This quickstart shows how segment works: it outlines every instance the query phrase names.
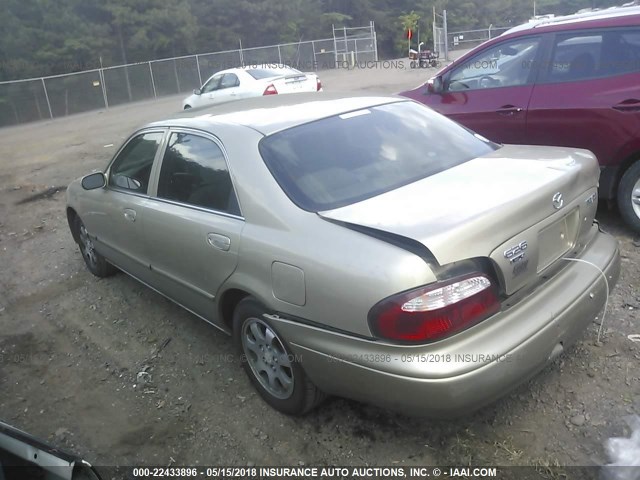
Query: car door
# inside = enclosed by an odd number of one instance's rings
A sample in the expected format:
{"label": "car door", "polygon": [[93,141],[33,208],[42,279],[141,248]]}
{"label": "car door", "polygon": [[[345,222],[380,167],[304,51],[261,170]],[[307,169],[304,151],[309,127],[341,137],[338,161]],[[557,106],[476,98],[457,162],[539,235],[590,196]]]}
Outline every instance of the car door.
{"label": "car door", "polygon": [[200,96],[206,104],[216,104],[225,103],[240,98],[239,94],[241,91],[239,77],[233,73],[221,73],[223,74],[216,75],[204,86]]}
{"label": "car door", "polygon": [[198,107],[215,103],[215,93],[218,89],[221,81],[224,74],[220,73],[212,76],[202,87],[194,106]]}
{"label": "car door", "polygon": [[640,133],[640,27],[627,27],[622,28],[594,29],[555,34],[549,60],[544,62],[546,67],[532,94],[527,122],[527,138],[530,143],[585,148],[594,151],[602,166],[616,165],[632,152],[625,152],[625,145]]}
{"label": "car door", "polygon": [[148,281],[150,261],[144,235],[144,210],[155,162],[165,132],[162,128],[137,132],[127,141],[116,155],[107,170],[107,184],[105,188],[91,191],[90,200],[83,219],[88,230],[95,237],[95,245],[100,252],[119,267],[144,281]]}
{"label": "car door", "polygon": [[494,141],[502,143],[524,143],[527,111],[536,71],[531,67],[537,60],[540,53],[542,40],[541,36],[527,36],[498,43],[481,50],[478,54],[449,71],[443,79],[444,88],[441,93],[429,93],[424,103],[441,113]]}
{"label": "car door", "polygon": [[153,198],[148,201],[145,213],[145,231],[154,279],[154,286],[193,312],[211,321],[215,320],[215,300],[218,289],[236,268],[241,235],[244,224],[222,146],[215,137],[182,129],[172,129],[167,140],[163,157],[158,172]]}

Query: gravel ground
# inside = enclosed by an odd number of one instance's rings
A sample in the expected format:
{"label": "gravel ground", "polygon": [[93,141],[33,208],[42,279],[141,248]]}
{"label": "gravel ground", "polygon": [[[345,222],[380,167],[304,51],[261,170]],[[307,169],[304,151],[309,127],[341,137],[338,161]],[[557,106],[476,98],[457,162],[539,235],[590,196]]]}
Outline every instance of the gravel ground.
{"label": "gravel ground", "polygon": [[[599,465],[606,461],[602,443],[607,437],[625,435],[623,416],[640,412],[640,344],[631,342],[626,336],[640,333],[637,312],[640,308],[640,243],[622,224],[617,212],[602,205],[598,214],[603,227],[618,238],[622,254],[622,277],[610,297],[602,343],[595,343],[600,320],[596,320],[576,346],[534,379],[504,399],[468,417],[453,421],[417,420],[344,399],[331,399],[303,418],[288,418],[270,409],[257,397],[237,363],[228,337],[123,274],[100,280],[88,273],[68,231],[64,210],[64,189],[73,178],[105,166],[115,149],[136,126],[177,111],[181,97],[170,97],[57,120],[0,129],[0,419],[79,454],[98,465],[138,464],[265,465],[534,465],[549,479],[562,472],[547,473],[546,466]],[[429,73],[390,67],[386,69],[321,72],[325,89],[394,92],[418,85]]]}

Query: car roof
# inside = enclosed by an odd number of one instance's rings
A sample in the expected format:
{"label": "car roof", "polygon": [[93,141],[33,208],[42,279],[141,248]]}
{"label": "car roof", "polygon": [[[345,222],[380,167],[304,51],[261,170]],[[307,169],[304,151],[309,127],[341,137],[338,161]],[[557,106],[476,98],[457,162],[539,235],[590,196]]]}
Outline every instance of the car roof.
{"label": "car roof", "polygon": [[615,19],[637,16],[640,21],[640,6],[623,6],[621,7],[613,7],[605,9],[582,12],[570,15],[548,18],[541,18],[512,28],[503,33],[504,36],[519,32],[526,32],[530,33],[532,30],[544,27],[557,27],[558,30],[563,29],[566,24],[577,24],[577,28],[586,22],[606,21],[611,20],[611,26],[615,25]]}
{"label": "car roof", "polygon": [[228,73],[248,72],[252,70],[289,70],[298,71],[293,67],[282,64],[257,64],[253,65],[248,65],[241,67],[235,67],[222,70],[216,72],[209,77],[210,78],[216,75]]}
{"label": "car roof", "polygon": [[406,98],[388,95],[341,94],[320,92],[313,93],[299,93],[258,97],[229,102],[223,104],[186,110],[171,118],[146,125],[145,127],[177,127],[196,128],[214,132],[215,125],[230,124],[243,126],[267,135],[302,124],[337,115],[375,106],[396,102],[411,101]]}

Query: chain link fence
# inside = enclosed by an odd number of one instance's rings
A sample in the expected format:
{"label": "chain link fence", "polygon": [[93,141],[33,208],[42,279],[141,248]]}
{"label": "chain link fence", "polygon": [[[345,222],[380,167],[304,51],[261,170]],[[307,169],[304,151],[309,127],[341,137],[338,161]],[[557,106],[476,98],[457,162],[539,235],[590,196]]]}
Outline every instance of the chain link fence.
{"label": "chain link fence", "polygon": [[448,45],[450,50],[463,49],[468,49],[472,48],[500,35],[513,27],[496,27],[490,26],[489,28],[451,32],[448,33]]}
{"label": "chain link fence", "polygon": [[334,29],[334,38],[208,53],[97,69],[93,70],[40,78],[0,82],[0,127],[65,116],[163,96],[190,93],[216,72],[229,68],[253,65],[288,65],[303,71],[350,67],[357,63],[378,61],[375,30],[372,22],[368,27]]}

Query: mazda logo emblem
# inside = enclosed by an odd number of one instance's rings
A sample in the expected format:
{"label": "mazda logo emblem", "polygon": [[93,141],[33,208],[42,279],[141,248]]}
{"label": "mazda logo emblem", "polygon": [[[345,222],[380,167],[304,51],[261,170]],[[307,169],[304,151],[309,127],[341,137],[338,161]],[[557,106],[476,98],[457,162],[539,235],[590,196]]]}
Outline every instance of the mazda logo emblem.
{"label": "mazda logo emblem", "polygon": [[564,201],[562,193],[558,192],[553,196],[552,200],[552,204],[554,208],[558,210],[562,208],[564,204]]}

